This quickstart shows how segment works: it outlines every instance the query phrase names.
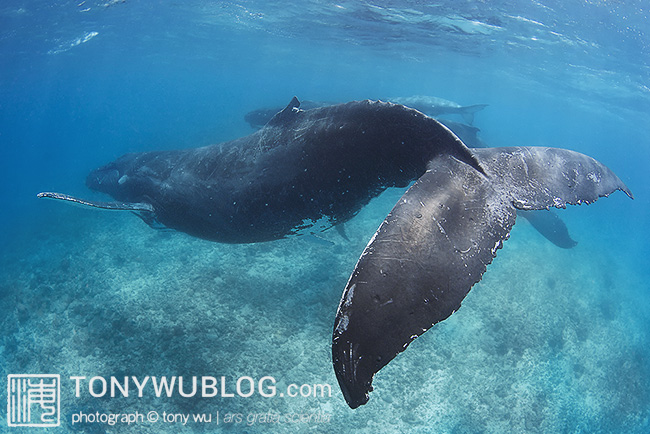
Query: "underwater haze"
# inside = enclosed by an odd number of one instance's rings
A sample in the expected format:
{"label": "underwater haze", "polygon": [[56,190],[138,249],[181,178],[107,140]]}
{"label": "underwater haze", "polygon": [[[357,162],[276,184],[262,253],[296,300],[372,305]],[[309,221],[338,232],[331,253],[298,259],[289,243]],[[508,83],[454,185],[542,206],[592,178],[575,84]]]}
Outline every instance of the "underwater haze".
{"label": "underwater haze", "polygon": [[[9,374],[60,374],[60,426],[47,430],[53,433],[256,433],[260,432],[361,433],[650,433],[650,198],[650,5],[646,0],[412,1],[316,1],[4,0],[0,5],[0,198],[0,432],[30,433],[41,429],[10,427],[4,403],[12,394],[6,383]],[[587,153],[612,169],[635,194],[633,202],[619,191],[594,203],[557,211],[578,245],[562,250],[541,236],[526,219],[518,219],[507,242],[456,313],[421,336],[375,376],[369,403],[351,411],[340,392],[331,362],[331,332],[342,291],[364,247],[404,190],[388,189],[344,225],[348,240],[335,231],[256,244],[218,244],[177,232],[154,230],[130,213],[86,209],[35,197],[40,191],[58,191],[93,200],[110,199],[85,187],[87,173],[129,152],[191,148],[231,140],[254,132],[243,116],[255,109],[286,106],[294,95],[302,100],[339,102],[425,95],[447,99],[463,105],[487,104],[473,119],[481,140],[489,146],[552,146]],[[188,389],[192,376],[226,377],[231,392],[238,378],[274,377],[279,391],[290,385],[330,385],[332,396],[212,397],[155,396],[149,388],[141,398],[132,384],[129,397],[101,395],[101,381],[76,395],[74,376],[111,378],[184,377]],[[153,413],[162,419],[128,424],[74,419],[80,415]],[[213,422],[162,420],[163,413],[179,415],[212,414]]]}

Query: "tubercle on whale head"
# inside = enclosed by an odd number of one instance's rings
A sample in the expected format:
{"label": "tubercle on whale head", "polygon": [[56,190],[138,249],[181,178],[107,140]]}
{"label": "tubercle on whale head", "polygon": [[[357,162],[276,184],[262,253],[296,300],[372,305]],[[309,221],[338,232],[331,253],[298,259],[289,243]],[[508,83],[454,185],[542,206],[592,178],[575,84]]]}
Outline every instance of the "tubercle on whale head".
{"label": "tubercle on whale head", "polygon": [[115,165],[113,162],[107,165],[94,170],[90,172],[86,179],[86,183],[87,187],[93,190],[106,193],[113,195],[118,189],[120,185],[124,183],[126,175],[122,174]]}
{"label": "tubercle on whale head", "polygon": [[142,200],[137,184],[138,184],[137,168],[142,170],[143,164],[139,164],[142,154],[125,154],[116,160],[91,171],[86,178],[86,186],[92,190],[107,194],[118,200],[132,202],[137,202]]}

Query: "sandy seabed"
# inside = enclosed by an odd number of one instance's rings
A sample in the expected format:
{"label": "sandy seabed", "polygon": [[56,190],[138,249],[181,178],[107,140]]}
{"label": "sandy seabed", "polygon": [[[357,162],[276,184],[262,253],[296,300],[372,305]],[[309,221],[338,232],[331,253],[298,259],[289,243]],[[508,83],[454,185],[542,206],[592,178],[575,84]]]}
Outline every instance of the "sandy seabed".
{"label": "sandy seabed", "polygon": [[[57,373],[62,377],[61,426],[47,431],[92,433],[265,432],[454,433],[647,432],[650,426],[650,367],[647,306],[635,303],[635,296],[646,284],[624,259],[607,247],[608,237],[579,238],[579,245],[571,250],[558,249],[539,236],[526,222],[519,223],[480,283],[474,287],[458,312],[419,338],[376,376],[369,403],[353,411],[343,402],[331,365],[330,342],[335,312],[343,289],[359,255],[398,195],[390,191],[373,202],[345,226],[350,242],[332,230],[317,238],[301,237],[253,245],[224,245],[195,239],[180,233],[154,231],[128,213],[97,212],[47,203],[40,223],[2,254],[0,288],[0,374]],[[71,376],[101,377],[194,376],[227,377],[232,391],[237,378],[273,376],[279,392],[290,384],[331,385],[332,397],[231,397],[200,398],[137,396],[133,388],[129,397],[93,397],[85,390],[76,398]],[[99,422],[72,423],[73,414],[146,414],[151,411],[176,415],[212,414],[212,423],[179,420],[110,424]],[[32,432],[15,427],[11,432]]]}

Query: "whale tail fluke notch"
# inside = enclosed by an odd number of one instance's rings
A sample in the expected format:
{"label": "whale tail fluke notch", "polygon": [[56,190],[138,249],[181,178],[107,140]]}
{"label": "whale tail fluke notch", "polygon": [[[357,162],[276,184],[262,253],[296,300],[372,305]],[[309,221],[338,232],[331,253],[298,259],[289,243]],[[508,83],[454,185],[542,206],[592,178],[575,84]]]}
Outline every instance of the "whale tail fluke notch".
{"label": "whale tail fluke notch", "polygon": [[619,189],[632,198],[631,192],[612,171],[592,158],[575,152],[550,148],[490,148],[472,150],[485,174],[449,155],[440,156],[429,163],[429,169],[401,198],[382,224],[362,254],[342,296],[335,321],[332,347],[334,370],[349,407],[355,408],[367,402],[374,374],[401,352],[418,336],[459,309],[462,301],[473,285],[479,281],[514,225],[518,209],[535,209],[562,208],[569,204],[590,203]]}

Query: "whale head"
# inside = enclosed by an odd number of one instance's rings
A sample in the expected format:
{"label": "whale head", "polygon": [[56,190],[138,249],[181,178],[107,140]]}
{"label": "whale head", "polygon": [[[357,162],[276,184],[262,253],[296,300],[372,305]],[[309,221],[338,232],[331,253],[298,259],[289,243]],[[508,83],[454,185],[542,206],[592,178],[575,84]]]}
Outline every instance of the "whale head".
{"label": "whale head", "polygon": [[133,154],[128,154],[115,161],[91,171],[86,179],[86,183],[87,187],[93,190],[107,194],[119,200],[133,200],[133,183],[134,179],[133,164],[134,159]]}

